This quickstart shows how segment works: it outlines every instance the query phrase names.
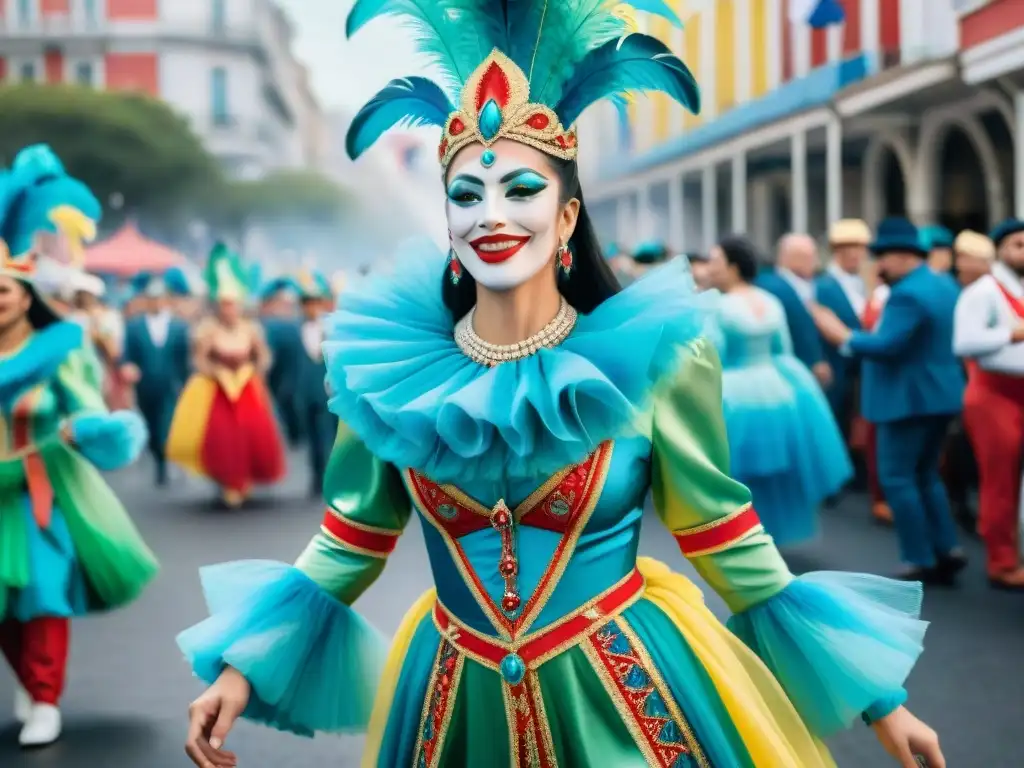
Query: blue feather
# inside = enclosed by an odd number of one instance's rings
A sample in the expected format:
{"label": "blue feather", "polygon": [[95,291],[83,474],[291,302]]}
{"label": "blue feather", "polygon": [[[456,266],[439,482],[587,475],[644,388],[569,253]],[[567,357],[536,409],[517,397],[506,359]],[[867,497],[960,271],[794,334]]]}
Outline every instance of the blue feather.
{"label": "blue feather", "polygon": [[660,91],[666,93],[696,115],[700,109],[700,92],[693,75],[683,62],[673,55],[663,43],[652,37],[640,34],[633,34],[616,41],[610,41],[592,52],[574,68],[573,76],[566,82],[561,98],[554,109],[565,126],[575,122],[586,108],[604,98],[620,98],[629,92]]}
{"label": "blue feather", "polygon": [[346,33],[349,38],[373,19],[386,15],[405,17],[416,31],[417,49],[442,70],[454,89],[460,88],[476,68],[495,47],[501,47],[505,40],[503,14],[495,14],[495,0],[357,0],[346,20]]}
{"label": "blue feather", "polygon": [[346,137],[346,151],[352,159],[357,158],[378,140],[385,132],[398,125],[430,125],[443,126],[455,108],[440,86],[422,77],[413,77],[393,80],[359,111],[353,120]]}

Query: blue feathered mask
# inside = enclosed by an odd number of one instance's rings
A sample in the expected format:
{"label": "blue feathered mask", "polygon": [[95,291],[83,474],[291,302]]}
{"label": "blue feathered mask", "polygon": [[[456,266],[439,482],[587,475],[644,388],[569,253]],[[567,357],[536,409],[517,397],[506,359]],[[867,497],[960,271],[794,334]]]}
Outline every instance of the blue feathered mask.
{"label": "blue feathered mask", "polygon": [[665,93],[695,114],[699,112],[700,93],[690,70],[658,39],[632,31],[629,9],[658,15],[681,27],[680,20],[664,0],[634,0],[628,4],[610,0],[357,0],[346,22],[349,37],[377,16],[394,15],[409,21],[417,33],[418,46],[444,74],[441,84],[417,76],[392,81],[358,112],[347,134],[347,151],[354,160],[377,141],[383,133],[396,126],[435,125],[444,129],[438,153],[444,168],[459,150],[471,143],[490,145],[502,138],[519,141],[560,159],[575,160],[578,150],[575,122],[588,106],[607,98],[621,105],[630,93],[658,91]]}

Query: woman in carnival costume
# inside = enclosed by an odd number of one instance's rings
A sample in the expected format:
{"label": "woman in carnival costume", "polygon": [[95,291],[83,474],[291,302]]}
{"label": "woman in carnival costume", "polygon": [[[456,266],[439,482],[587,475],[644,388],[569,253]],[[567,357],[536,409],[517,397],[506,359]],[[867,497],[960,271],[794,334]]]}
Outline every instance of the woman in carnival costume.
{"label": "woman in carnival costume", "polygon": [[[945,765],[934,733],[905,709],[903,683],[921,650],[920,586],[857,574],[792,575],[760,523],[746,488],[730,478],[718,356],[702,335],[707,311],[678,259],[620,291],[602,256],[579,188],[574,121],[593,102],[637,90],[662,91],[696,111],[699,94],[688,69],[657,39],[629,32],[624,13],[599,0],[516,2],[449,0],[420,5],[359,0],[348,20],[350,34],[381,13],[414,14],[420,41],[462,90],[454,104],[445,89],[417,76],[392,82],[356,115],[348,137],[349,154],[357,157],[389,128],[406,122],[439,124],[452,252],[448,260],[427,245],[412,250],[390,281],[349,296],[333,318],[325,344],[332,410],[343,423],[324,484],[328,508],[322,527],[294,567],[257,561],[216,566],[202,575],[213,616],[178,637],[196,673],[213,685],[191,706],[187,753],[203,768],[236,764],[222,742],[239,715],[302,735],[369,729],[363,766],[716,766],[833,766],[820,739],[865,717],[906,768],[922,753],[933,767]],[[379,575],[410,515],[410,501],[422,520],[436,587],[416,602],[398,631],[379,676],[380,638],[350,606]],[[660,563],[636,556],[644,500],[650,487],[660,516],[688,558],[735,612],[728,631],[706,610],[698,587]],[[662,2],[636,0],[633,6],[678,20]]]}
{"label": "woman in carnival costume", "polygon": [[743,237],[727,237],[711,250],[709,277],[711,284],[725,294],[718,307],[717,332],[712,335],[723,366],[722,386],[726,429],[728,436],[731,475],[748,487],[757,505],[761,521],[778,546],[789,546],[812,538],[817,534],[819,508],[824,500],[839,491],[852,475],[852,467],[845,443],[830,406],[813,374],[794,354],[783,307],[775,297],[752,284],[759,266],[755,247]]}
{"label": "woman in carnival costume", "polygon": [[56,221],[95,222],[101,206],[81,182],[67,176],[61,164],[47,147],[25,149],[16,159],[12,170],[0,176],[0,523],[0,647],[19,680],[15,715],[23,724],[19,742],[26,747],[44,746],[58,739],[62,728],[59,701],[64,687],[71,618],[124,605],[136,598],[158,570],[157,562],[98,470],[116,469],[133,461],[146,440],[145,427],[134,413],[106,411],[101,388],[102,367],[80,324],[60,319],[33,286],[38,256],[32,247],[37,232],[52,230]]}
{"label": "woman in carnival costume", "polygon": [[276,483],[286,471],[283,445],[275,420],[272,404],[263,378],[270,366],[271,357],[262,329],[243,314],[248,278],[238,256],[220,243],[212,250],[205,273],[211,299],[215,302],[215,313],[199,322],[193,334],[193,367],[195,372],[186,385],[176,407],[167,443],[167,458],[195,473],[209,478],[220,486],[224,504],[232,509],[242,505],[255,485]]}

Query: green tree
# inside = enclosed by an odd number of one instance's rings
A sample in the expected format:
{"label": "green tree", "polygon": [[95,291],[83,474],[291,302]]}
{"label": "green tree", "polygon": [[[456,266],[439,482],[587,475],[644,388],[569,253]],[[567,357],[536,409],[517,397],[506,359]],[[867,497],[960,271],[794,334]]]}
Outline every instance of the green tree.
{"label": "green tree", "polygon": [[7,165],[20,148],[35,143],[48,143],[63,161],[69,173],[86,182],[106,207],[105,225],[116,226],[125,214],[162,222],[180,217],[223,183],[219,167],[186,122],[165,103],[145,95],[121,92],[99,91],[78,86],[21,84],[0,88],[0,157]]}
{"label": "green tree", "polygon": [[316,172],[304,170],[279,170],[259,180],[228,182],[213,207],[218,225],[229,229],[238,230],[255,223],[266,224],[305,224],[327,226],[339,223],[345,213],[353,208],[353,201],[348,193],[326,177]]}

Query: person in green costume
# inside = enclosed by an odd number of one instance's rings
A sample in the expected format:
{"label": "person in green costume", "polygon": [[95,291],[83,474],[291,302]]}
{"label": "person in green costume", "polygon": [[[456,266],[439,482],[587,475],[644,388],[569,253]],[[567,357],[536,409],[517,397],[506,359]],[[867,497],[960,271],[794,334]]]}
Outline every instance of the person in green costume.
{"label": "person in green costume", "polygon": [[83,184],[66,175],[59,161],[46,146],[23,149],[10,171],[0,175],[0,496],[0,648],[18,679],[14,714],[23,725],[18,741],[25,747],[41,747],[58,740],[62,727],[59,701],[64,688],[71,618],[123,606],[137,597],[158,571],[158,563],[98,470],[116,469],[133,461],[145,443],[147,430],[137,415],[127,412],[107,413],[102,392],[102,366],[81,325],[61,319],[40,296],[33,284],[37,259],[33,244],[36,234],[54,229],[54,222],[73,222],[76,228],[62,234],[91,233],[100,214],[99,204]]}
{"label": "person in green costume", "polygon": [[[427,3],[357,0],[347,20],[350,33],[382,14],[414,17],[420,43],[448,75],[441,85],[417,76],[392,81],[355,115],[346,140],[350,156],[359,156],[395,125],[425,123],[441,128],[439,147],[451,244],[447,256],[430,243],[411,245],[388,276],[349,294],[329,321],[324,347],[332,411],[343,425],[326,473],[322,527],[294,565],[256,561],[218,565],[201,573],[212,616],[177,637],[195,673],[212,686],[191,704],[185,750],[200,768],[237,765],[224,741],[240,716],[296,734],[367,731],[363,768],[831,768],[835,764],[821,740],[866,718],[903,768],[915,768],[915,753],[945,768],[936,734],[906,709],[905,681],[922,649],[921,586],[859,574],[792,574],[760,522],[749,489],[731,477],[723,414],[721,361],[705,334],[716,295],[695,293],[684,261],[673,260],[621,290],[603,257],[580,184],[576,119],[595,101],[656,89],[697,110],[699,92],[688,68],[657,39],[635,32],[619,4],[594,0],[437,0]],[[434,586],[414,604],[385,652],[380,636],[353,607],[392,557],[413,509],[420,520]],[[727,630],[707,609],[697,585],[637,552],[648,491],[658,515],[705,582],[723,597],[734,614]],[[634,0],[632,6],[680,21],[662,0]]]}

